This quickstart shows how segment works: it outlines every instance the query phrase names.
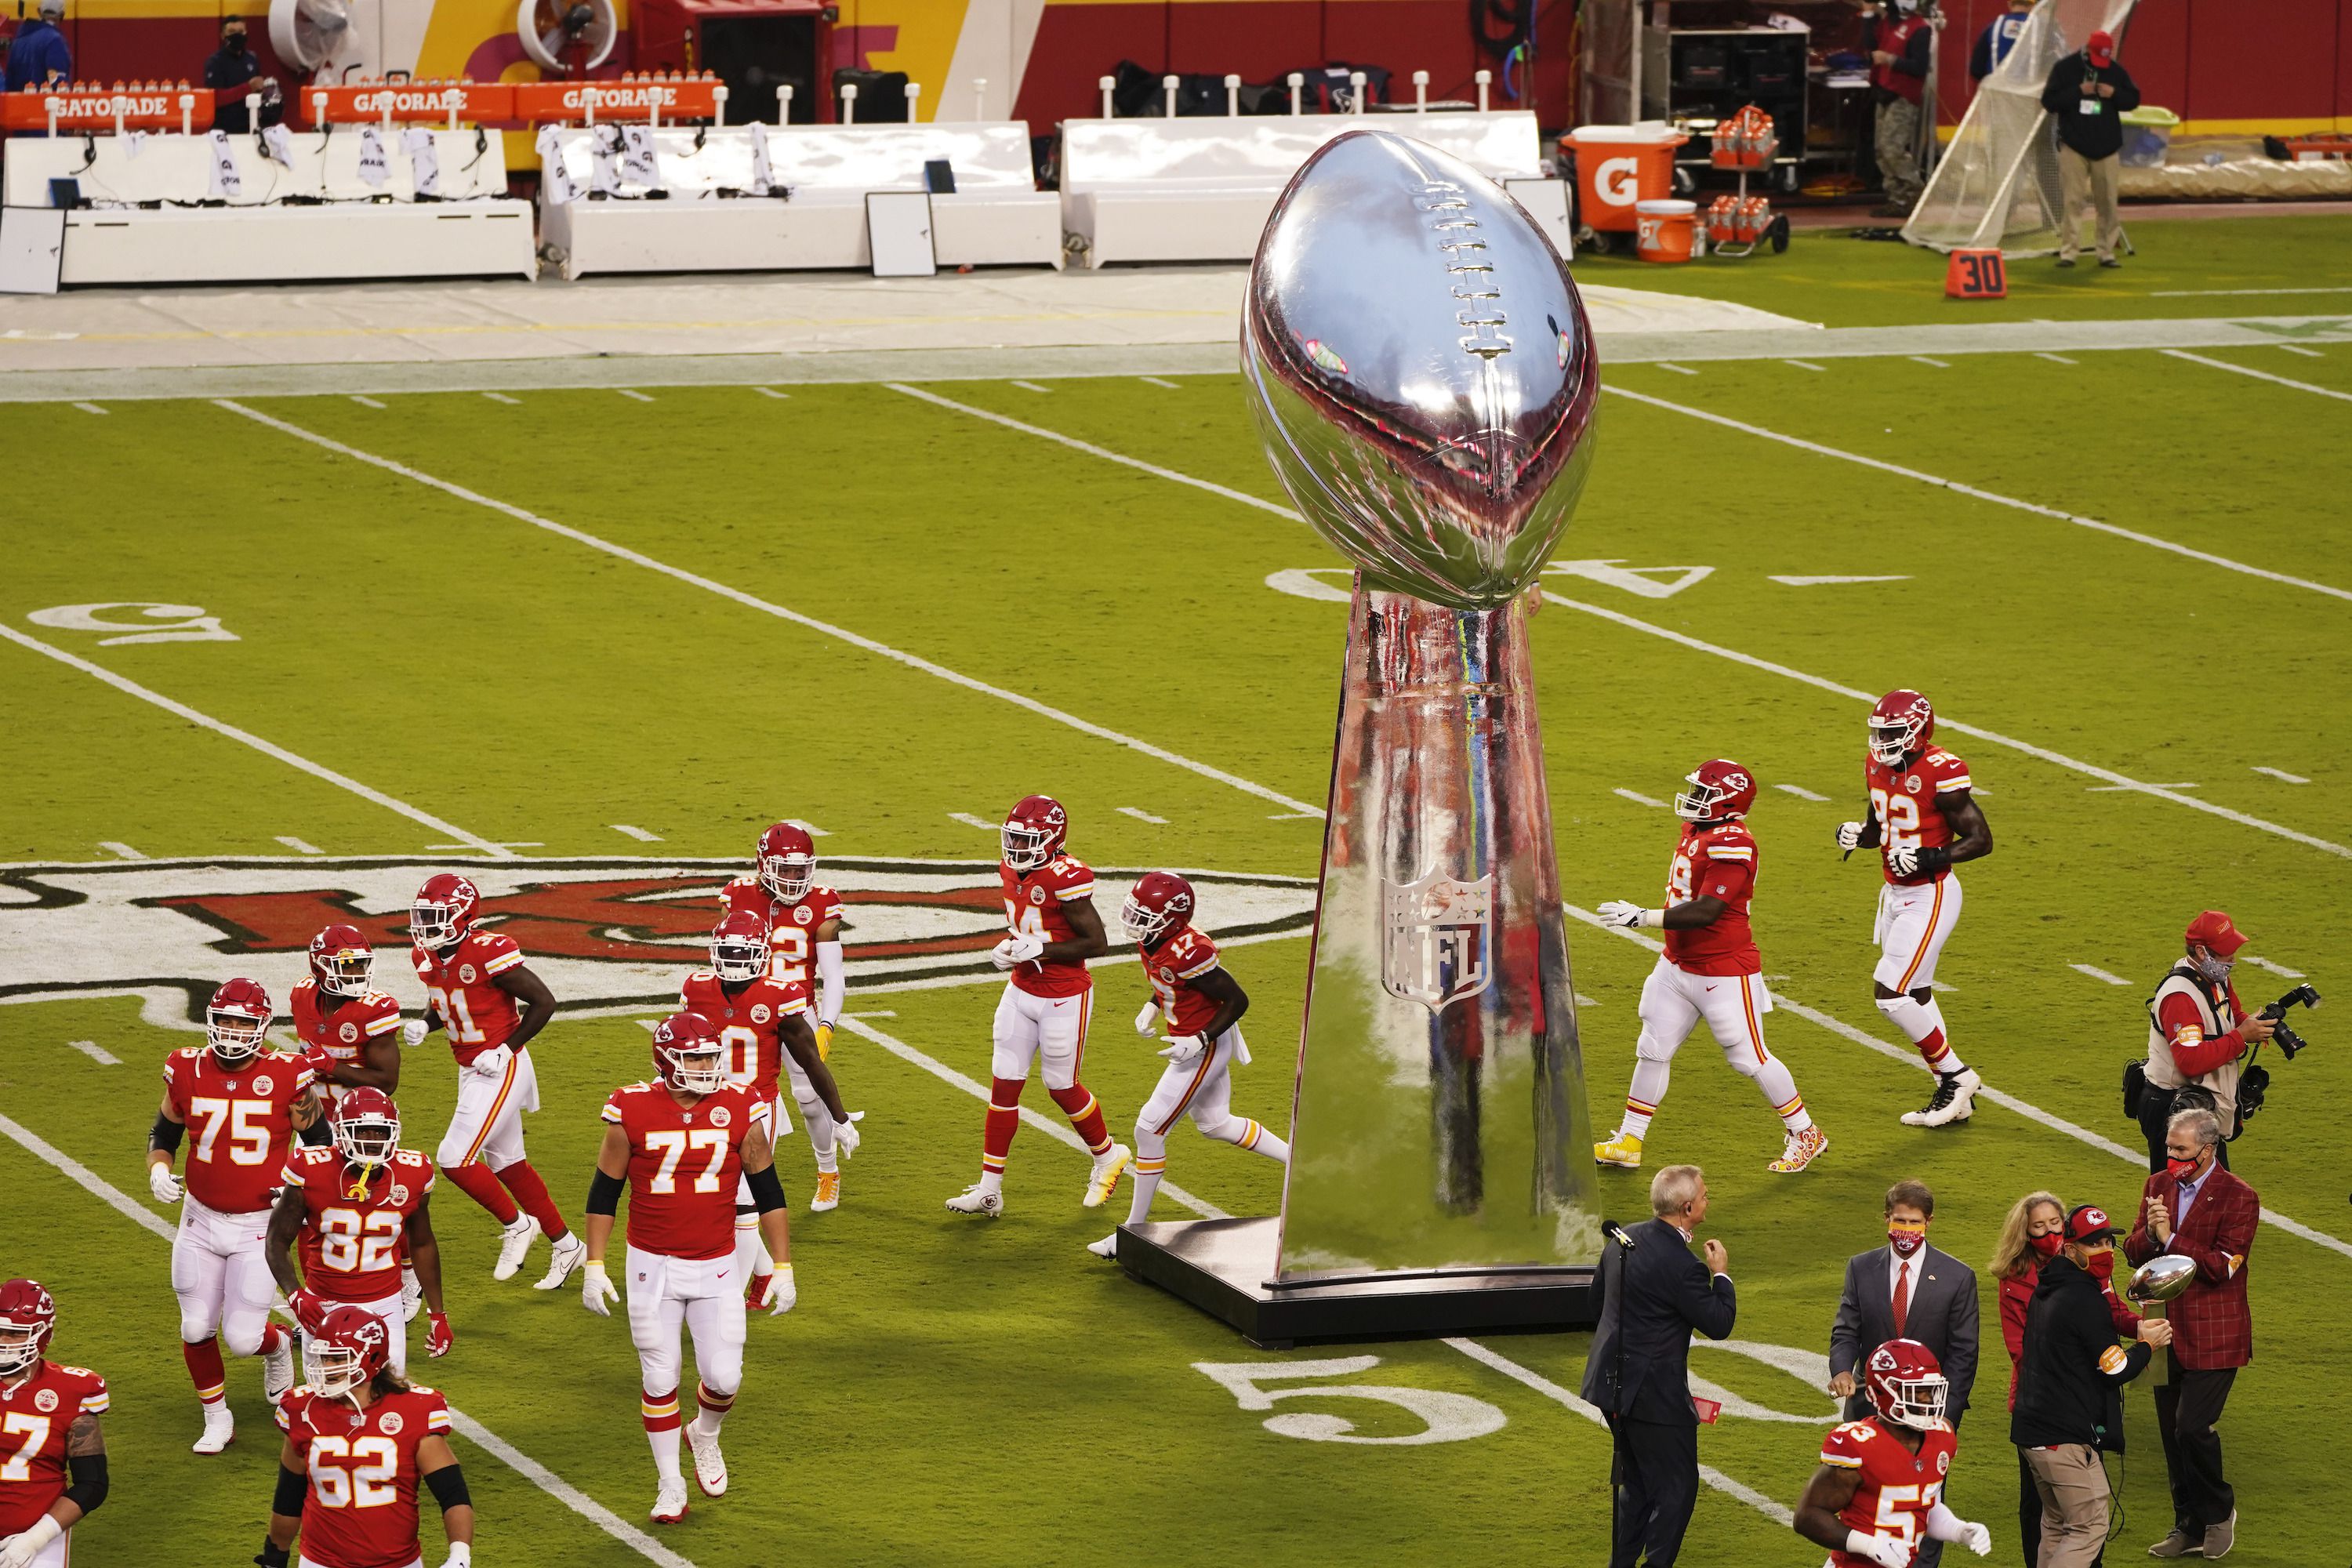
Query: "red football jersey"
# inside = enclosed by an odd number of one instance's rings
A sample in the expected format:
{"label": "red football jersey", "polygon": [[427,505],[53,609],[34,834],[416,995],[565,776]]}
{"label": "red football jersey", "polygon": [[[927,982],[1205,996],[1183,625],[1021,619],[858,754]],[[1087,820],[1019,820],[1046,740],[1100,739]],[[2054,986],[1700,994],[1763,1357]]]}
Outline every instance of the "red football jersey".
{"label": "red football jersey", "polygon": [[298,1453],[307,1454],[307,1488],[299,1538],[299,1556],[320,1568],[404,1568],[421,1556],[418,1500],[421,1479],[417,1449],[426,1436],[446,1436],[453,1425],[445,1398],[432,1388],[416,1385],[376,1400],[358,1412],[348,1399],[325,1399],[301,1385],[288,1393],[277,1409],[277,1419]]}
{"label": "red football jersey", "polygon": [[476,929],[443,955],[422,947],[412,947],[412,960],[460,1065],[468,1064],[483,1053],[502,1044],[515,1030],[520,1015],[512,997],[496,984],[492,977],[523,963],[525,957],[514,941],[497,932]]}
{"label": "red football jersey", "polygon": [[1946,846],[1957,838],[1939,804],[1947,795],[1973,788],[1967,763],[1940,748],[1932,748],[1914,758],[1909,767],[1899,772],[1866,759],[1865,784],[1872,809],[1880,825],[1882,868],[1887,882],[1898,885],[1924,885],[1949,875],[1948,868],[1930,873],[1918,871],[1907,877],[1897,876],[1886,860],[1895,848]]}
{"label": "red football jersey", "polygon": [[[1855,1493],[1838,1517],[1852,1530],[1901,1542],[1916,1556],[1917,1543],[1926,1538],[1927,1519],[1938,1500],[1956,1449],[1956,1437],[1948,1426],[1925,1434],[1916,1455],[1875,1416],[1834,1427],[1825,1438],[1820,1454],[1822,1464],[1860,1471]],[[1833,1568],[1875,1568],[1870,1561],[1839,1548],[1830,1553]]]}
{"label": "red football jersey", "polygon": [[250,1213],[269,1209],[276,1201],[289,1150],[296,1140],[290,1112],[314,1081],[314,1072],[300,1058],[264,1050],[234,1075],[222,1068],[207,1047],[174,1050],[164,1061],[165,1096],[187,1128],[184,1176],[186,1191],[205,1206],[224,1213]]}
{"label": "red football jersey", "polygon": [[[999,864],[1009,929],[1050,942],[1071,941],[1076,934],[1061,908],[1067,901],[1090,896],[1095,886],[1092,870],[1076,859],[1061,854],[1042,867],[1023,874]],[[1032,994],[1049,997],[1075,995],[1090,989],[1091,980],[1084,962],[1031,962],[1014,967],[1009,978],[1015,987]]]}
{"label": "red football jersey", "polygon": [[1736,975],[1760,973],[1761,960],[1749,923],[1749,905],[1759,868],[1759,849],[1744,822],[1686,825],[1671,860],[1666,899],[1667,908],[1706,895],[1723,900],[1725,910],[1711,925],[1687,930],[1664,929],[1663,934],[1667,960],[1689,973],[1709,975]]}
{"label": "red football jersey", "polygon": [[805,982],[781,985],[769,977],[750,983],[730,996],[714,973],[700,970],[688,975],[681,987],[679,1010],[696,1013],[719,1028],[721,1042],[728,1047],[728,1081],[749,1088],[763,1102],[777,1099],[784,1056],[780,1031],[784,1018],[809,1012],[809,991]]}
{"label": "red football jersey", "polygon": [[[320,1050],[340,1064],[358,1062],[365,1041],[398,1030],[403,1020],[398,1003],[387,994],[372,990],[358,997],[345,997],[320,992],[314,976],[299,982],[293,987],[290,1010],[298,1037],[305,1047]],[[332,1099],[346,1087],[322,1079],[316,1084],[322,1096]]]}
{"label": "red football jersey", "polygon": [[689,1106],[681,1106],[665,1083],[645,1082],[615,1089],[602,1110],[604,1121],[620,1126],[629,1139],[627,1243],[639,1250],[683,1258],[708,1259],[728,1256],[734,1245],[736,1195],[742,1168],[741,1143],[753,1126],[769,1126],[770,1108],[748,1088],[731,1084]]}
{"label": "red football jersey", "polygon": [[90,1370],[43,1360],[19,1383],[0,1385],[0,1540],[32,1527],[56,1502],[68,1487],[67,1442],[69,1426],[79,1415],[101,1415],[109,1406],[109,1394],[103,1378]]}
{"label": "red football jersey", "polygon": [[1210,938],[1189,925],[1180,927],[1155,949],[1139,944],[1146,973],[1164,1016],[1171,1020],[1172,1035],[1198,1035],[1203,1031],[1221,1006],[1190,984],[1219,965],[1218,951]]}
{"label": "red football jersey", "polygon": [[843,919],[844,904],[835,889],[814,883],[801,900],[791,903],[773,898],[754,876],[736,879],[723,889],[719,900],[729,912],[746,909],[768,920],[771,948],[770,979],[782,985],[811,986],[814,983],[815,932],[828,922]]}
{"label": "red football jersey", "polygon": [[398,1150],[364,1186],[358,1185],[358,1175],[337,1148],[304,1145],[290,1152],[282,1176],[284,1185],[302,1191],[306,1212],[298,1239],[300,1269],[305,1286],[322,1296],[341,1302],[373,1302],[397,1294],[402,1289],[402,1241],[407,1216],[421,1207],[436,1179],[432,1162],[420,1153]]}

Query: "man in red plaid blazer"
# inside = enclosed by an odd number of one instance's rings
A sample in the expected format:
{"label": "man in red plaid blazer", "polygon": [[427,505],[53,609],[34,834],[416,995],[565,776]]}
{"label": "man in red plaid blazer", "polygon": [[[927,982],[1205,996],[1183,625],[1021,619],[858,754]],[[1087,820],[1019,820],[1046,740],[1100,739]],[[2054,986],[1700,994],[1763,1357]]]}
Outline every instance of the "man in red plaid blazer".
{"label": "man in red plaid blazer", "polygon": [[2175,1529],[2149,1552],[2162,1559],[2201,1552],[2208,1559],[2223,1556],[2233,1543],[2236,1517],[2233,1490],[2223,1476],[2221,1447],[2216,1428],[2237,1370],[2252,1358],[2252,1331],[2245,1266],[2259,1222],[2259,1198],[2252,1187],[2217,1163],[2221,1130],[2212,1112],[2196,1108],[2173,1114],[2167,1130],[2168,1166],[2147,1179],[2138,1221],[2123,1247],[2135,1267],[2164,1253],[2186,1257],[2197,1265],[2194,1281],[2165,1311],[2174,1329],[2166,1377],[2154,1394],[2175,1510]]}

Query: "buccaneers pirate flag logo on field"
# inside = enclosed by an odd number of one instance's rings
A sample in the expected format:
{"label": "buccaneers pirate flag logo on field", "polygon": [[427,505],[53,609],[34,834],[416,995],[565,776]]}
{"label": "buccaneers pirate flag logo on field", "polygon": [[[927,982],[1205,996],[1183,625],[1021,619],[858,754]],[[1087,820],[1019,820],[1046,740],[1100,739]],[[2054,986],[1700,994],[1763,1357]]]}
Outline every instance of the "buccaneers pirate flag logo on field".
{"label": "buccaneers pirate flag logo on field", "polygon": [[[413,1010],[424,1002],[404,953],[409,904],[432,872],[461,868],[482,893],[480,922],[514,939],[565,1008],[669,1004],[687,972],[708,966],[708,934],[719,917],[721,889],[749,868],[740,861],[604,858],[455,862],[419,857],[342,860],[309,858],[0,866],[0,1002],[106,994],[143,995],[151,1023],[200,1024],[203,1001],[225,977],[249,973],[280,995],[308,973],[308,942],[325,924],[355,923],[378,951],[373,982]],[[986,953],[1003,936],[1007,917],[995,863],[827,858],[820,874],[845,904],[843,937],[850,986],[866,991],[996,978]],[[1312,879],[1187,871],[1202,891],[1206,930],[1221,942],[1304,929],[1311,921],[1316,889]],[[1097,905],[1109,923],[1139,871],[1097,871]],[[1113,954],[1134,953],[1112,931]]]}

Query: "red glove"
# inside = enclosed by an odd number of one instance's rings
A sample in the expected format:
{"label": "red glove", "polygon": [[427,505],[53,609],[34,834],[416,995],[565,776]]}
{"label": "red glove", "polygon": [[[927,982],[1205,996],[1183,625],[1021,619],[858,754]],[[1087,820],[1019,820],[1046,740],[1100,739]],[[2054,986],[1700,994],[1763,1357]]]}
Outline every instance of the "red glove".
{"label": "red glove", "polygon": [[428,1356],[436,1359],[446,1354],[454,1345],[454,1334],[445,1312],[434,1311],[429,1314],[430,1324],[427,1341]]}
{"label": "red glove", "polygon": [[304,1052],[302,1058],[303,1064],[312,1072],[319,1085],[323,1086],[332,1082],[332,1070],[337,1064],[335,1058],[321,1047],[313,1047]]}
{"label": "red glove", "polygon": [[315,1334],[320,1331],[324,1319],[333,1305],[309,1289],[300,1289],[288,1296],[288,1307],[306,1334]]}

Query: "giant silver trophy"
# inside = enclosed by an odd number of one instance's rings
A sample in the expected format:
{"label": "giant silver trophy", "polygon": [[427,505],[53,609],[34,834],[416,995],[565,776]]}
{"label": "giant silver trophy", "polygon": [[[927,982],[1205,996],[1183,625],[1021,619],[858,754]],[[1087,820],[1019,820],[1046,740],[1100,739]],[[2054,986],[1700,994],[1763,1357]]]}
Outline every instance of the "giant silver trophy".
{"label": "giant silver trophy", "polygon": [[1600,1237],[1583,1077],[1527,637],[1530,586],[1568,525],[1590,462],[1598,368],[1580,300],[1549,241],[1502,189],[1459,161],[1399,135],[1357,131],[1330,142],[1300,169],[1271,215],[1252,272],[1242,342],[1253,410],[1273,468],[1309,523],[1356,563],[1316,930],[1295,1089],[1292,1156],[1281,1219],[1150,1226],[1129,1267],[1233,1321],[1259,1342],[1582,1321]]}

